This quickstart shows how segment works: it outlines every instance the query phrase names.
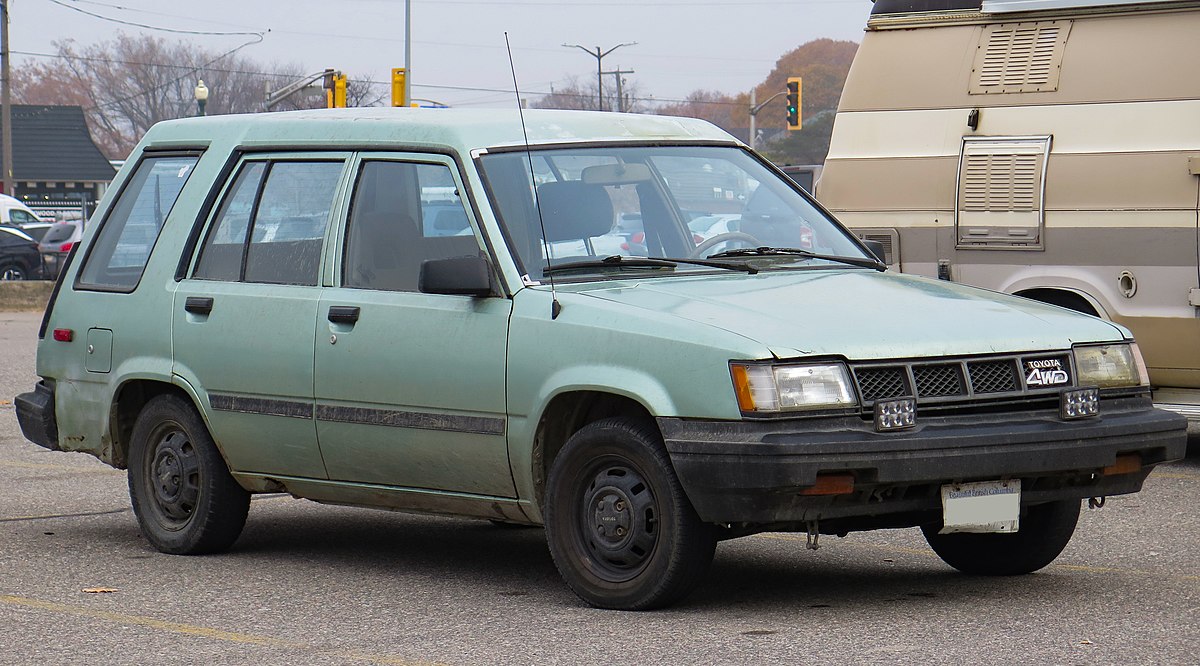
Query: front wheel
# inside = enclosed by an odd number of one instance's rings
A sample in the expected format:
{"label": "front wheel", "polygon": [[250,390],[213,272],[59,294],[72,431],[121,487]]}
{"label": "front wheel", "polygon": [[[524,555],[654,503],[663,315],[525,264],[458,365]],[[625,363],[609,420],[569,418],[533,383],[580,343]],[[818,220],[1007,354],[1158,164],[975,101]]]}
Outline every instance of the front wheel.
{"label": "front wheel", "polygon": [[128,481],[132,505],[143,533],[154,547],[165,553],[190,555],[218,552],[228,549],[239,536],[248,514],[250,495],[233,480],[203,421],[191,403],[175,395],[160,395],[147,402],[135,422],[130,443]]}
{"label": "front wheel", "polygon": [[950,566],[966,574],[997,576],[1021,575],[1036,571],[1050,564],[1062,552],[1073,535],[1080,511],[1080,500],[1062,500],[1030,507],[1020,517],[1019,531],[1015,533],[974,534],[968,533],[937,534],[941,525],[927,525],[922,527],[925,538],[937,555]]}
{"label": "front wheel", "polygon": [[714,556],[716,537],[714,527],[701,522],[683,491],[656,430],[649,425],[616,417],[590,423],[572,436],[552,464],[547,485],[545,513],[548,543],[557,569],[573,591],[582,599],[595,607],[624,610],[646,610],[671,604],[689,593],[703,577]]}

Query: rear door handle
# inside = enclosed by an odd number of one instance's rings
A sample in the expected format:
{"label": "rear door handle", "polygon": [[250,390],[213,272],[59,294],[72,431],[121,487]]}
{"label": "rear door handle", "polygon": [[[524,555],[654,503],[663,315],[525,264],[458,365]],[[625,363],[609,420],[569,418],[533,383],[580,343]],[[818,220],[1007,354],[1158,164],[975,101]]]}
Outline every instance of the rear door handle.
{"label": "rear door handle", "polygon": [[215,300],[211,297],[188,296],[185,302],[185,311],[195,314],[206,315],[211,313]]}
{"label": "rear door handle", "polygon": [[333,323],[353,325],[358,321],[360,313],[360,307],[356,306],[330,306],[328,313],[328,320]]}

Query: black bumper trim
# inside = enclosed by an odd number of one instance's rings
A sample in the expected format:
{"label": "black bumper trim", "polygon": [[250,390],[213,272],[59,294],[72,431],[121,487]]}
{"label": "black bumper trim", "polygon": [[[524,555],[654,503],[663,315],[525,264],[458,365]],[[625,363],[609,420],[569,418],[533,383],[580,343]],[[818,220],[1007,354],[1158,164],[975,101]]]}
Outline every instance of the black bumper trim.
{"label": "black bumper trim", "polygon": [[[887,434],[874,432],[871,423],[855,416],[768,422],[658,419],[665,444],[683,488],[702,519],[708,522],[771,524],[831,518],[851,518],[940,509],[936,487],[954,481],[1018,478],[1026,479],[1025,503],[1136,492],[1154,464],[1182,458],[1186,449],[1186,418],[1152,407],[1148,397],[1102,400],[1101,417],[1066,422],[1050,411],[919,418],[917,429]],[[855,493],[841,496],[801,496],[798,492],[814,484],[818,473],[849,472],[855,475]],[[1140,473],[1107,477],[1099,475],[1101,469],[1113,464],[1118,453],[1139,453],[1144,467]]]}
{"label": "black bumper trim", "polygon": [[56,420],[54,392],[52,386],[43,381],[36,385],[34,391],[20,394],[14,399],[18,420],[23,434],[29,441],[53,451],[60,450],[58,443],[58,432]]}

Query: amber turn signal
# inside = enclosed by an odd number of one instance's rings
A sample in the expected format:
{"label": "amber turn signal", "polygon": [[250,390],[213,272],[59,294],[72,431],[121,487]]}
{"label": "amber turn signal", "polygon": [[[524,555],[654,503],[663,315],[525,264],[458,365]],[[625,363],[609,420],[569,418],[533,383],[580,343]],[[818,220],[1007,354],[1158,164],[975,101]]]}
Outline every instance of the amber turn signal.
{"label": "amber turn signal", "polygon": [[1139,454],[1123,454],[1117,456],[1114,464],[1104,468],[1101,474],[1105,476],[1127,474],[1137,472],[1142,469],[1141,459]]}
{"label": "amber turn signal", "polygon": [[854,476],[851,474],[819,474],[816,478],[816,483],[812,486],[800,491],[799,495],[835,495],[852,493],[854,490]]}

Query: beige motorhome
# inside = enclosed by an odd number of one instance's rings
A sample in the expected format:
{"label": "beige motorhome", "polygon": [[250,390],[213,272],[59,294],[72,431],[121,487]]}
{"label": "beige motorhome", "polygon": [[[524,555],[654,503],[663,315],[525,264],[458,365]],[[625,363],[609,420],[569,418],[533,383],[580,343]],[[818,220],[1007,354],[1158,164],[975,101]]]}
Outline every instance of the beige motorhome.
{"label": "beige motorhome", "polygon": [[1160,406],[1188,415],[1194,433],[1200,425],[1200,218],[1200,2],[1141,2],[1088,0],[876,0],[842,96],[824,172],[816,188],[817,198],[860,235],[883,242],[892,268],[1014,293],[1094,314],[1128,326],[1139,341]]}

